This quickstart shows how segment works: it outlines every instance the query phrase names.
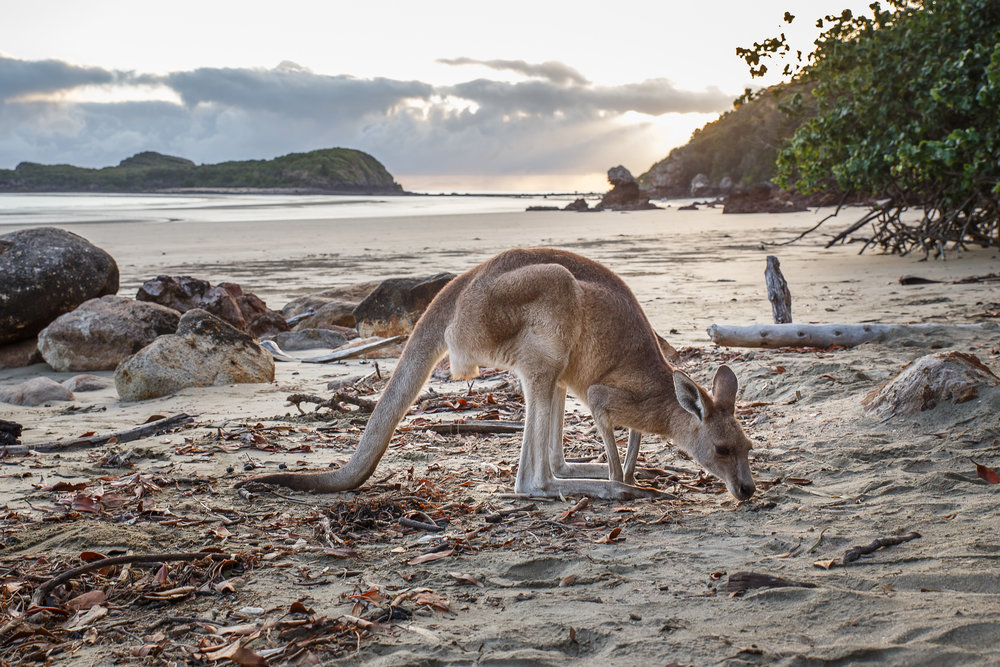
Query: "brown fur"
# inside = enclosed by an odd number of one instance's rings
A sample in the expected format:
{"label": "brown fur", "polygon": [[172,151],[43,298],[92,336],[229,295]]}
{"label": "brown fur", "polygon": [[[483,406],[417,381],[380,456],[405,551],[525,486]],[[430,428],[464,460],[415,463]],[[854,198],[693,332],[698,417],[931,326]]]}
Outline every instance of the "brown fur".
{"label": "brown fur", "polygon": [[[572,253],[550,249],[513,249],[502,253],[456,278],[439,293],[418,323],[353,457],[344,467],[332,471],[267,475],[250,480],[325,493],[358,488],[374,471],[396,427],[424,385],[435,364],[448,352],[454,377],[475,378],[480,365],[511,369],[522,379],[526,405],[525,429],[515,491],[535,495],[581,494],[618,499],[659,495],[656,490],[633,486],[632,480],[640,433],[655,433],[671,439],[710,472],[722,479],[736,498],[747,499],[755,490],[746,455],[751,445],[734,416],[737,378],[725,365],[717,371],[711,395],[665,359],[659,341],[632,292],[618,276],[598,263]],[[589,405],[606,446],[609,465],[566,463],[561,443],[566,389]],[[623,472],[613,434],[613,425],[632,428],[626,465]]]}

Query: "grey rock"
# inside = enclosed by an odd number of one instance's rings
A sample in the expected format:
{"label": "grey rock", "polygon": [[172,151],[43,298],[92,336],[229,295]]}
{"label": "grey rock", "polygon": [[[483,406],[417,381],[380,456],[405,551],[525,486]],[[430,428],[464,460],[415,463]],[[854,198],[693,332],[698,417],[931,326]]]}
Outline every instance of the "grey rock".
{"label": "grey rock", "polygon": [[148,303],[110,295],[87,301],[71,312],[60,316],[39,333],[38,346],[42,356],[53,369],[62,372],[100,370],[112,370],[160,335],[176,331],[181,315],[173,309],[153,303]]}
{"label": "grey rock", "polygon": [[11,343],[4,345],[0,345],[0,369],[15,368],[19,368],[43,362],[41,355],[37,347],[37,339],[33,337],[28,339]]}
{"label": "grey rock", "polygon": [[122,401],[139,401],[171,394],[186,387],[247,383],[270,382],[274,380],[274,362],[270,354],[248,335],[202,309],[193,309],[182,315],[176,334],[161,336],[119,366],[115,373],[115,386]]}
{"label": "grey rock", "polygon": [[29,407],[38,406],[50,402],[74,401],[74,395],[68,388],[47,377],[37,377],[5,389],[0,389],[0,402]]}
{"label": "grey rock", "polygon": [[618,165],[608,170],[607,177],[612,186],[625,186],[633,184],[637,184],[637,181],[627,168],[621,165]]}
{"label": "grey rock", "polygon": [[264,302],[254,294],[246,292],[238,285],[233,283],[223,283],[213,286],[207,281],[187,276],[161,276],[143,283],[135,298],[140,301],[157,303],[183,313],[196,308],[207,311],[242,331],[257,336],[275,333],[288,328],[280,314],[268,308]]}
{"label": "grey rock", "polygon": [[356,321],[353,312],[359,303],[355,302],[344,301],[317,295],[312,295],[298,298],[284,307],[281,312],[287,318],[301,318],[293,325],[293,330],[339,327],[355,327]]}
{"label": "grey rock", "polygon": [[40,227],[0,235],[0,344],[31,338],[61,314],[68,312],[89,299],[117,292],[119,285],[119,271],[114,259],[107,253],[76,234],[52,227]]}
{"label": "grey rock", "polygon": [[111,386],[112,382],[110,379],[90,374],[81,374],[64,381],[61,384],[72,392],[89,392],[102,390]]}

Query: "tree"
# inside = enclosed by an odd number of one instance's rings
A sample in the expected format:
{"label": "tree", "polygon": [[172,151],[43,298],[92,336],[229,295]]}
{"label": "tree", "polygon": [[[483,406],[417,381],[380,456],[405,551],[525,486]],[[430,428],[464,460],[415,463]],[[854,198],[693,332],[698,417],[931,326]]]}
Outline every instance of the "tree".
{"label": "tree", "polygon": [[778,184],[807,193],[838,187],[844,192],[883,198],[867,215],[831,240],[831,245],[871,224],[872,233],[862,249],[877,245],[884,251],[903,254],[917,250],[943,257],[947,244],[963,249],[968,243],[1000,247],[1000,3],[995,0],[889,0],[886,10],[878,3],[871,4],[872,16],[855,16],[848,10],[817,22],[823,30],[810,55],[791,59],[791,48],[783,35],[737,51],[757,77],[763,75],[769,61],[785,62],[785,72],[811,83],[817,105],[811,117],[806,116],[778,158]]}

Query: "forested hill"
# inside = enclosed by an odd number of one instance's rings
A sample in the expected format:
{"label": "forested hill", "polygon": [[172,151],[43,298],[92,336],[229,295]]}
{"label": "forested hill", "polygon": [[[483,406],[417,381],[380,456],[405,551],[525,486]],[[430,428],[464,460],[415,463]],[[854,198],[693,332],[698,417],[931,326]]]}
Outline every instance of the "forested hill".
{"label": "forested hill", "polygon": [[14,170],[0,170],[0,192],[152,192],[181,189],[198,190],[226,189],[283,190],[353,194],[398,194],[404,191],[380,162],[370,155],[357,150],[342,148],[331,148],[302,153],[294,153],[269,160],[236,161],[198,165],[187,159],[150,152],[143,152],[121,161],[117,166],[95,169],[64,165],[46,165],[22,161]]}
{"label": "forested hill", "polygon": [[733,187],[746,188],[771,179],[777,174],[776,157],[801,123],[802,115],[785,113],[792,107],[802,113],[804,105],[816,106],[812,96],[801,82],[773,87],[748,102],[737,107],[693,133],[688,143],[675,149],[639,177],[640,186],[656,196],[674,197],[691,195],[694,178],[702,173],[709,180],[697,189],[704,191],[718,190],[727,178]]}

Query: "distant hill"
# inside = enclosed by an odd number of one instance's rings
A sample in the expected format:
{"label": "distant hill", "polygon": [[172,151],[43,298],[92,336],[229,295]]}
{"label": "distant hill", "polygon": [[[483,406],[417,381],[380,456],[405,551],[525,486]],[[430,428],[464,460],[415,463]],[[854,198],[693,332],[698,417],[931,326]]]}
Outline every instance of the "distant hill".
{"label": "distant hill", "polygon": [[98,169],[83,168],[70,165],[46,165],[22,161],[14,170],[0,170],[0,192],[152,192],[183,189],[188,190],[240,189],[357,194],[398,194],[404,191],[379,161],[364,152],[342,148],[331,148],[302,153],[295,153],[268,160],[233,161],[216,164],[197,165],[187,159],[150,152],[143,152],[121,161],[117,166]]}
{"label": "distant hill", "polygon": [[[649,170],[638,177],[641,187],[650,191],[653,196],[669,197],[688,196],[692,194],[692,182],[700,173],[707,177],[707,183],[701,178],[701,190],[704,194],[727,189],[724,180],[728,178],[733,188],[744,188],[768,181],[776,175],[776,158],[779,151],[801,123],[803,116],[813,114],[814,99],[801,82],[772,87],[756,98],[724,114],[717,120],[694,132],[688,143],[672,150],[667,157],[654,164]],[[780,107],[803,105],[799,113],[791,114],[783,112]]]}

